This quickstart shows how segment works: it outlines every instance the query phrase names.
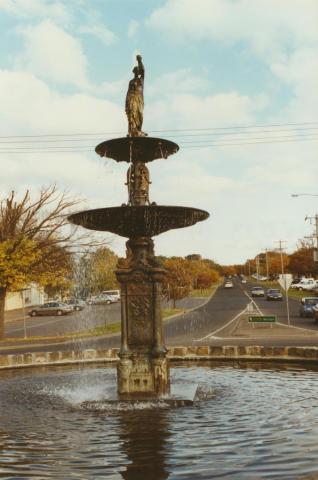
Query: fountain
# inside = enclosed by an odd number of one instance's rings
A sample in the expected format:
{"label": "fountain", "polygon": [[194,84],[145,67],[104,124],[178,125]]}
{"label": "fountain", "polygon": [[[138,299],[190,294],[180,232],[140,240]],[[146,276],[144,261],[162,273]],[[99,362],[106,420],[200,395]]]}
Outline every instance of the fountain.
{"label": "fountain", "polygon": [[166,356],[167,351],[163,337],[161,308],[162,284],[165,272],[155,257],[152,237],[167,231],[193,225],[208,218],[209,214],[205,211],[189,207],[157,205],[149,200],[149,171],[146,164],[157,159],[166,159],[179,150],[178,145],[171,141],[159,138],[150,137],[142,131],[143,117],[143,100],[144,68],[141,57],[137,55],[137,66],[133,69],[134,77],[129,83],[126,101],[126,112],[128,120],[128,133],[126,137],[108,140],[98,145],[94,151],[102,157],[107,157],[119,162],[129,162],[127,174],[128,202],[118,207],[102,208],[75,213],[69,217],[71,223],[94,230],[111,232],[127,238],[126,259],[119,259],[116,273],[121,289],[121,347],[119,355],[120,359],[117,370],[117,385],[120,398],[128,398],[157,397],[170,392],[169,368]]}

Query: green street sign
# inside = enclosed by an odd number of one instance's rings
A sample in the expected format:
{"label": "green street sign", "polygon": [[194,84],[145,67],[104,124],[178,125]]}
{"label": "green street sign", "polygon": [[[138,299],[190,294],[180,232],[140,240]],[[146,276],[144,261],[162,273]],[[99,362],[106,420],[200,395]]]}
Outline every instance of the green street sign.
{"label": "green street sign", "polygon": [[252,315],[248,317],[248,322],[251,323],[275,323],[277,320],[277,316],[274,315],[270,316],[263,316],[259,315],[255,316]]}

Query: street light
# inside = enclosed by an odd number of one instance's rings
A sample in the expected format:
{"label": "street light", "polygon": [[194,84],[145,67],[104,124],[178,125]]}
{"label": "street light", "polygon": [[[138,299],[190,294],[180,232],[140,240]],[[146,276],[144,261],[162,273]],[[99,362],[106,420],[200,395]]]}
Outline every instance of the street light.
{"label": "street light", "polygon": [[318,197],[318,194],[302,193],[298,193],[300,194],[291,194],[291,197],[308,196],[311,196]]}

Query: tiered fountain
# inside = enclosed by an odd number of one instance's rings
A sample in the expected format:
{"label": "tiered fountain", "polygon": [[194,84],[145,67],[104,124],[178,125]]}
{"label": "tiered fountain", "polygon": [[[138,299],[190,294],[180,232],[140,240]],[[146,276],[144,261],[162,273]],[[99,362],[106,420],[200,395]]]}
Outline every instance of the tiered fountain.
{"label": "tiered fountain", "polygon": [[118,260],[117,278],[121,287],[121,344],[117,383],[119,398],[156,397],[170,392],[169,368],[166,356],[167,349],[164,344],[161,308],[162,286],[165,271],[155,258],[154,251],[154,244],[151,237],[170,230],[190,226],[209,217],[206,211],[188,207],[158,205],[149,201],[149,171],[146,164],[156,159],[165,158],[179,150],[178,145],[171,141],[147,136],[142,130],[144,101],[143,100],[144,68],[141,57],[137,55],[137,65],[133,70],[134,78],[130,81],[126,99],[126,112],[128,119],[128,133],[126,137],[109,140],[98,145],[95,150],[101,156],[129,163],[127,174],[128,203],[118,207],[104,208],[79,212],[69,217],[70,222],[94,230],[112,232],[129,239],[126,244],[126,258]]}

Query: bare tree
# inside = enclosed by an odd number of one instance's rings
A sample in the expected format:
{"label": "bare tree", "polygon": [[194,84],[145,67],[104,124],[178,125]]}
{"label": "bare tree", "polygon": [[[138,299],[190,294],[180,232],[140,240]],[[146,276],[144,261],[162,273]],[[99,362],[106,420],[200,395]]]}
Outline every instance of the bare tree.
{"label": "bare tree", "polygon": [[79,235],[77,229],[68,227],[67,215],[82,201],[71,196],[67,193],[59,193],[57,187],[54,185],[40,190],[37,198],[32,199],[28,190],[21,199],[17,198],[16,192],[12,191],[7,198],[0,201],[0,338],[4,337],[4,311],[7,292],[21,288],[31,282],[37,282],[44,285],[50,282],[57,283],[68,271],[71,263],[72,249],[99,244],[86,233]]}

